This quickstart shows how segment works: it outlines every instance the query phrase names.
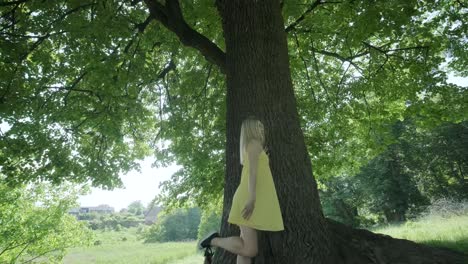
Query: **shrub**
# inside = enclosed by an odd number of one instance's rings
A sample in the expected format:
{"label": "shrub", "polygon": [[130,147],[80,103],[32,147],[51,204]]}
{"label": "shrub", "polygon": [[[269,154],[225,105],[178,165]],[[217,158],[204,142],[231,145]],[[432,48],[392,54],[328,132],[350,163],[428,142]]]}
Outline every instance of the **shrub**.
{"label": "shrub", "polygon": [[40,257],[42,263],[57,263],[62,259],[68,247],[82,246],[90,244],[92,235],[91,231],[85,227],[84,223],[79,223],[75,217],[68,214],[69,209],[76,206],[76,201],[82,190],[70,185],[52,185],[45,183],[36,183],[25,186],[12,187],[4,183],[0,176],[0,263],[26,263],[33,262]]}
{"label": "shrub", "polygon": [[426,207],[424,211],[422,212],[421,217],[431,217],[436,216],[446,218],[453,216],[468,215],[468,200],[456,200],[458,199],[444,197],[436,200],[433,200],[430,205]]}
{"label": "shrub", "polygon": [[221,215],[216,212],[207,210],[203,212],[198,230],[198,239],[200,240],[211,232],[220,230],[221,219]]}
{"label": "shrub", "polygon": [[170,214],[164,215],[159,218],[157,222],[150,227],[143,235],[144,242],[146,243],[163,242],[174,241],[193,240],[197,238],[198,228],[200,221],[200,210],[197,208],[192,208],[190,209],[180,209],[175,211]]}

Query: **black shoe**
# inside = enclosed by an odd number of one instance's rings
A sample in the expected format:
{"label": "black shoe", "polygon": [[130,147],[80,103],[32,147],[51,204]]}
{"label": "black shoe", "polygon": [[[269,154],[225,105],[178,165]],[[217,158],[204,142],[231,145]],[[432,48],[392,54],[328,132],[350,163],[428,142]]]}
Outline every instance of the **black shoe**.
{"label": "black shoe", "polygon": [[205,263],[212,263],[212,259],[214,254],[211,248],[212,247],[209,247],[205,248],[204,256],[205,258]]}
{"label": "black shoe", "polygon": [[213,238],[220,237],[219,233],[217,232],[213,232],[203,239],[201,241],[199,245],[200,248],[206,248],[211,246],[211,241]]}

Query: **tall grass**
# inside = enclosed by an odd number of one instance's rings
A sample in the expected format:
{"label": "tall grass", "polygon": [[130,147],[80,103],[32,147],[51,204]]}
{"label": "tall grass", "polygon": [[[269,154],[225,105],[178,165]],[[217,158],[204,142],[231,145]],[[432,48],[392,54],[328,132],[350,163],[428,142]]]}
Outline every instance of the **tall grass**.
{"label": "tall grass", "polygon": [[427,208],[425,212],[419,217],[402,224],[390,225],[369,229],[374,232],[389,235],[396,238],[406,239],[425,244],[434,246],[450,248],[462,252],[468,253],[468,201],[455,201],[448,199],[440,199]]}

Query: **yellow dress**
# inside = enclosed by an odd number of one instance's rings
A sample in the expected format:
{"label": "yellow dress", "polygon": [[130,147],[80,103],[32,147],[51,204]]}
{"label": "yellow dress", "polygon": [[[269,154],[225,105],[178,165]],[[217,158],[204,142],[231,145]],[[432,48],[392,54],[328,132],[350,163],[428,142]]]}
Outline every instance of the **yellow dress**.
{"label": "yellow dress", "polygon": [[[273,231],[279,231],[284,230],[283,221],[278,199],[270,168],[268,155],[263,150],[259,156],[257,172],[256,187],[256,198],[255,207],[249,220],[244,219],[242,216],[242,211],[244,208],[249,197],[248,185],[249,179],[249,163],[248,158],[245,158],[241,176],[241,181],[234,195],[231,209],[228,220],[229,223],[250,227],[258,230]],[[246,151],[244,157],[247,157]]]}

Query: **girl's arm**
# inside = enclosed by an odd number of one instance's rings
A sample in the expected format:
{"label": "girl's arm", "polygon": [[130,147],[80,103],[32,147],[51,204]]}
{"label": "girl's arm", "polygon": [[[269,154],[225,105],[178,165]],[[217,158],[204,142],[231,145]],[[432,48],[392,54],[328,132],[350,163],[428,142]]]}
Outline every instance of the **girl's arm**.
{"label": "girl's arm", "polygon": [[262,147],[260,142],[256,140],[252,140],[247,146],[247,152],[249,160],[249,164],[250,164],[248,188],[250,197],[248,198],[251,200],[255,201],[256,199],[256,185],[258,162],[259,156],[262,150]]}

